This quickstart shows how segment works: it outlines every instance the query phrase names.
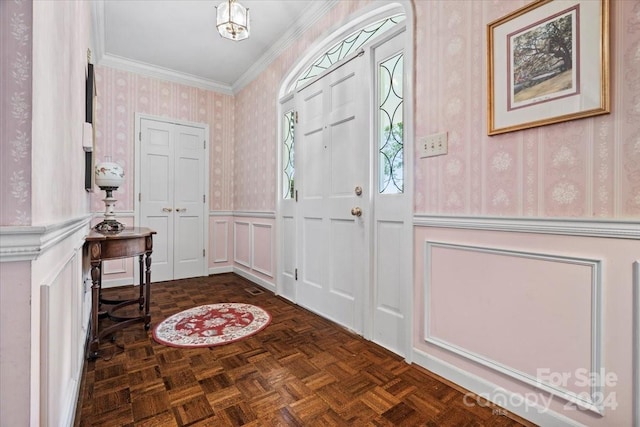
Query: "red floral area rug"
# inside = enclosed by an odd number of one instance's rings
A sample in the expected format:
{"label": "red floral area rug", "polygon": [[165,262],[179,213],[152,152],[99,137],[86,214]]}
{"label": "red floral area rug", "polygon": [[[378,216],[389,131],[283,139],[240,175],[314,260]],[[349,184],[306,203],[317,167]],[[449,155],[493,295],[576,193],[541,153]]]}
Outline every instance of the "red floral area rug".
{"label": "red floral area rug", "polygon": [[231,343],[255,334],[266,327],[272,321],[269,313],[259,307],[248,304],[236,303],[220,303],[200,306],[183,311],[169,317],[156,326],[153,331],[153,337],[158,343],[169,346],[183,348],[207,347]]}

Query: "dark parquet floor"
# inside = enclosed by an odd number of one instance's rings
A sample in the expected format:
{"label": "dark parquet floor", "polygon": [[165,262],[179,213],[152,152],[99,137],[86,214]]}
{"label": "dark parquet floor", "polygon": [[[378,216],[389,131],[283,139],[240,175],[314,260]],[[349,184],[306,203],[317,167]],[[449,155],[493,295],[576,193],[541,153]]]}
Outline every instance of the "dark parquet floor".
{"label": "dark parquet floor", "polygon": [[[402,358],[358,336],[267,291],[255,296],[246,290],[257,286],[233,273],[213,276],[152,284],[151,312],[152,327],[166,317],[194,306],[223,302],[251,303],[266,309],[272,316],[272,323],[260,333],[234,343],[203,349],[183,349],[164,346],[155,342],[150,331],[145,331],[141,323],[115,333],[115,342],[101,343],[102,357],[85,363],[75,422],[75,426],[414,426],[522,426],[501,409],[465,405],[464,391],[451,386],[419,367],[405,363]],[[131,297],[136,291],[132,286],[104,290],[105,297]]]}

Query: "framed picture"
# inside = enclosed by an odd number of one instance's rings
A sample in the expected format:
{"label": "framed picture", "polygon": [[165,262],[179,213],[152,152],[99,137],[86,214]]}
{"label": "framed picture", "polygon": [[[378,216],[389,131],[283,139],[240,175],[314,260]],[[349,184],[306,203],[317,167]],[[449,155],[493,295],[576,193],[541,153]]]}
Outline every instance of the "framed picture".
{"label": "framed picture", "polygon": [[610,113],[609,88],[609,0],[538,0],[523,7],[506,16],[488,24],[487,30],[488,104],[488,134],[493,135],[602,114]]}

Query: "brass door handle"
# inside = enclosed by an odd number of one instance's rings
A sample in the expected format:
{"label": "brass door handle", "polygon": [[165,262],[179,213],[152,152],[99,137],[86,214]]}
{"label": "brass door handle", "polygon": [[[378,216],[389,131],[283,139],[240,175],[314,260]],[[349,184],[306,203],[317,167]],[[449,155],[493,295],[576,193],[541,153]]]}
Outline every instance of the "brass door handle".
{"label": "brass door handle", "polygon": [[172,212],[172,208],[163,208],[162,211],[165,212]]}
{"label": "brass door handle", "polygon": [[362,214],[362,209],[359,207],[355,207],[351,209],[351,214],[354,216],[360,217]]}

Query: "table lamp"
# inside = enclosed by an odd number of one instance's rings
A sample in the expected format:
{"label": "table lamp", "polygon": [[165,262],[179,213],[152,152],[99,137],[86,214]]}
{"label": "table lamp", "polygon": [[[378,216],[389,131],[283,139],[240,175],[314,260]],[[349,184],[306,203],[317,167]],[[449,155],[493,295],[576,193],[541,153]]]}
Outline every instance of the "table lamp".
{"label": "table lamp", "polygon": [[116,163],[111,161],[110,157],[106,156],[103,162],[98,163],[95,167],[95,182],[98,187],[106,192],[106,196],[103,200],[105,204],[105,209],[104,220],[95,226],[94,230],[103,233],[118,233],[125,229],[125,225],[115,220],[114,208],[116,200],[111,193],[124,183],[124,172],[122,167]]}

